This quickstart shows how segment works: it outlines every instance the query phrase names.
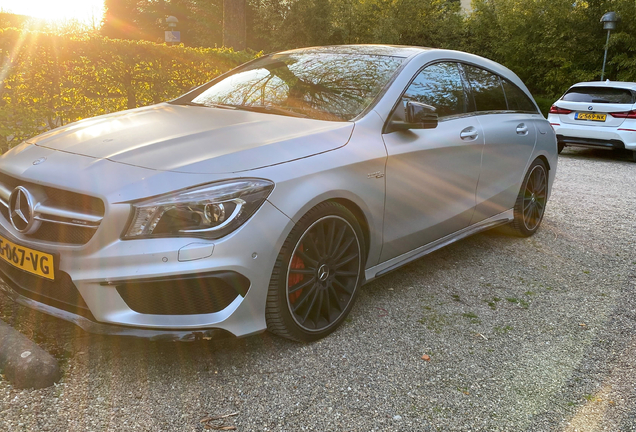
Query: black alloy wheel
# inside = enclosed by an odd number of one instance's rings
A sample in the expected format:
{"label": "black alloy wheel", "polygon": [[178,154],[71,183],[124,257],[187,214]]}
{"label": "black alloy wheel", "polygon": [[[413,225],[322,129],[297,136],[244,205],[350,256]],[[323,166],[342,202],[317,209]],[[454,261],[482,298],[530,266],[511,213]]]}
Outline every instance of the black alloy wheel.
{"label": "black alloy wheel", "polygon": [[537,230],[542,220],[544,214],[547,201],[548,179],[547,169],[544,162],[540,159],[536,159],[530,167],[522,184],[522,187],[514,207],[514,219],[512,223],[512,227],[518,235],[526,237],[534,234]]}
{"label": "black alloy wheel", "polygon": [[301,219],[286,241],[276,263],[270,284],[266,316],[269,329],[275,333],[294,340],[311,341],[325,336],[334,330],[345,318],[352,306],[362,278],[364,241],[356,219],[345,207],[333,202],[326,202],[317,206]]}

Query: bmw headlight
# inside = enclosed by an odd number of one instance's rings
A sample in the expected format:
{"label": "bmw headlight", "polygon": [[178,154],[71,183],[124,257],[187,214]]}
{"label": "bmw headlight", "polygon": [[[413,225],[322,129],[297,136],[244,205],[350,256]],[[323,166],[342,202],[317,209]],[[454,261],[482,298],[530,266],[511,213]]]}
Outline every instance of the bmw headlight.
{"label": "bmw headlight", "polygon": [[272,182],[261,179],[238,179],[229,181],[225,181],[185,190],[133,203],[134,216],[124,236],[125,239],[153,237],[196,236],[216,239],[224,236],[238,228],[262,205],[274,186]]}

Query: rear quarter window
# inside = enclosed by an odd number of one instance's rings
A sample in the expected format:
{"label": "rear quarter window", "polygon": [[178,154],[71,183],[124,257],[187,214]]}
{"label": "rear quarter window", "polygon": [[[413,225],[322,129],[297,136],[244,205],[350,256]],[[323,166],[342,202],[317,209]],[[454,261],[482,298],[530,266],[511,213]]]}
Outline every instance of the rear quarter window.
{"label": "rear quarter window", "polygon": [[538,112],[536,107],[532,100],[520,89],[515,85],[505,79],[502,79],[504,89],[508,105],[508,109],[512,111],[516,111],[532,113],[536,113]]}
{"label": "rear quarter window", "polygon": [[600,87],[574,87],[567,91],[562,98],[563,101],[593,103],[631,104],[634,104],[634,95],[631,90],[627,89]]}

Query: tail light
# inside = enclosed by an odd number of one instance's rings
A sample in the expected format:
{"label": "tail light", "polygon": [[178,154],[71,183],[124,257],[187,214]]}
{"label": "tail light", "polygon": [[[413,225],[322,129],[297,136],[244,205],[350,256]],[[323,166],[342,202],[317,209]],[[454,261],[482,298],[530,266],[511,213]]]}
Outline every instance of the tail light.
{"label": "tail light", "polygon": [[626,118],[635,119],[636,117],[636,110],[633,110],[625,112],[620,112],[608,113],[612,116],[616,118]]}
{"label": "tail light", "polygon": [[571,113],[573,111],[571,110],[570,110],[558,107],[556,105],[552,105],[549,111],[549,114],[562,114],[566,115]]}

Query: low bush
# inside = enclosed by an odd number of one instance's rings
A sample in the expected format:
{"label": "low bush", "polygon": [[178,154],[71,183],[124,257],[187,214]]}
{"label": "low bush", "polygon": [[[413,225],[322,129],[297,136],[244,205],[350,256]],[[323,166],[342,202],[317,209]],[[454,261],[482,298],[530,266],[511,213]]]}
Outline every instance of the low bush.
{"label": "low bush", "polygon": [[0,150],[4,150],[38,133],[84,118],[169,100],[256,56],[254,52],[235,52],[231,49],[193,48],[138,41],[110,39],[95,35],[80,36],[47,34],[39,32],[14,29],[0,29]]}

